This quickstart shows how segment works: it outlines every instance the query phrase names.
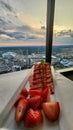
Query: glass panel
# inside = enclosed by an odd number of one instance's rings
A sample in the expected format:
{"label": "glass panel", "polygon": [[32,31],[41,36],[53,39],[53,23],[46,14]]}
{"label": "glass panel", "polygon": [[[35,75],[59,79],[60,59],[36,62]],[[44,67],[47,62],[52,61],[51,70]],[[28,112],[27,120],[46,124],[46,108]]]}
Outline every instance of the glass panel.
{"label": "glass panel", "polygon": [[53,43],[52,58],[52,64],[54,65],[55,69],[61,69],[66,68],[73,67],[73,19],[72,15],[73,9],[73,0],[61,0],[61,1],[59,0],[54,1],[56,2],[55,5],[55,11],[54,24],[54,28]]}
{"label": "glass panel", "polygon": [[45,50],[46,24],[46,18],[47,4],[47,0],[28,0],[0,0],[0,73],[3,73],[13,71],[18,71],[22,69],[30,68],[35,62],[38,62],[45,59]]}

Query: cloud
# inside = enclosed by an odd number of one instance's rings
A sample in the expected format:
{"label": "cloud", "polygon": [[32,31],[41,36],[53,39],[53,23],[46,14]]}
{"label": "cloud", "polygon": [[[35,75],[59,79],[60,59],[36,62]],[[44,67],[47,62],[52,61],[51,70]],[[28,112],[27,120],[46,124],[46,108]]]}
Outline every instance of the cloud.
{"label": "cloud", "polygon": [[1,18],[0,19],[0,26],[5,25],[5,21]]}
{"label": "cloud", "polygon": [[73,30],[69,29],[70,30],[63,30],[59,32],[56,33],[56,37],[69,37],[73,38]]}
{"label": "cloud", "polygon": [[34,35],[29,35],[31,36],[27,36],[27,40],[35,40],[40,39],[38,37]]}
{"label": "cloud", "polygon": [[2,30],[0,30],[0,36],[1,34],[5,34],[7,33]]}
{"label": "cloud", "polygon": [[17,26],[16,29],[20,31],[24,31],[22,32],[26,31],[24,32],[29,31],[33,31],[33,30],[30,26],[26,25],[21,25],[23,26]]}
{"label": "cloud", "polygon": [[22,24],[22,23],[19,19],[13,5],[12,6],[11,0],[10,1],[6,0],[0,0],[0,29],[6,30],[10,29],[14,29],[18,26],[21,26]]}
{"label": "cloud", "polygon": [[16,8],[15,10],[12,4],[11,5],[12,1],[8,2],[8,0],[4,1],[6,0],[0,0],[0,12],[1,10],[0,15],[0,42],[3,42],[8,40],[9,43],[13,41],[11,40],[14,40],[14,42],[25,41],[25,40],[30,42],[31,40],[34,41],[42,41],[44,40],[45,32],[45,26],[43,26],[39,29],[33,28],[30,26],[24,23],[23,23],[20,21],[18,16],[17,15]]}
{"label": "cloud", "polygon": [[10,40],[13,39],[20,40],[21,39],[25,39],[25,34],[22,32],[8,32],[0,30],[0,39],[4,34],[6,36],[5,38],[8,39],[6,37],[7,37],[10,39]]}
{"label": "cloud", "polygon": [[0,38],[1,36],[1,40],[6,41],[15,39],[11,37],[10,37],[5,34],[1,34]]}
{"label": "cloud", "polygon": [[13,37],[18,40],[22,40],[26,39],[26,37],[22,32],[22,34],[19,32],[15,32],[17,33],[13,33],[12,36]]}
{"label": "cloud", "polygon": [[12,12],[13,10],[11,6],[7,3],[3,1],[0,1],[0,5],[1,7],[6,9],[7,10]]}
{"label": "cloud", "polygon": [[45,36],[45,31],[43,29],[43,31],[40,29],[33,28],[27,25],[21,25],[23,26],[19,26],[15,29],[17,30],[24,33],[26,35],[26,39],[32,40],[31,39],[33,40],[34,39],[39,39],[39,40],[44,38]]}
{"label": "cloud", "polygon": [[67,30],[62,30],[59,32],[54,33],[53,38],[53,43],[58,43],[62,45],[64,44],[65,45],[73,45],[73,30],[69,29]]}
{"label": "cloud", "polygon": [[45,26],[41,26],[41,29],[44,30],[47,28]]}
{"label": "cloud", "polygon": [[[38,40],[42,39],[40,36],[35,33],[31,33],[32,29],[31,30],[30,32],[28,28],[28,31],[24,30],[24,32],[22,31],[14,31],[14,29],[12,33],[12,31],[8,31],[0,30],[0,39],[4,40],[5,42],[5,40],[9,40],[14,39],[15,41],[18,40],[23,40],[21,41],[26,40],[37,40],[38,38]],[[25,26],[25,28],[26,28],[26,27]],[[6,37],[3,37],[4,36]],[[5,38],[6,39],[4,39],[4,38]]]}

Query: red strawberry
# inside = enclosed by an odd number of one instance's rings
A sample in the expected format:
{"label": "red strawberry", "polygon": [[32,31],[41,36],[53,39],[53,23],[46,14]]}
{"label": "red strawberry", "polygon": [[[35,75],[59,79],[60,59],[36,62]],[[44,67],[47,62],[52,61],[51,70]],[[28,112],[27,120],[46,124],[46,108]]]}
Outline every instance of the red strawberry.
{"label": "red strawberry", "polygon": [[42,122],[43,121],[43,117],[41,111],[37,109],[38,110],[34,110],[30,108],[27,112],[24,120],[24,125],[29,128],[32,128],[36,126]]}
{"label": "red strawberry", "polygon": [[44,89],[42,93],[43,102],[47,102],[50,101],[50,91],[49,87],[48,87],[44,88]]}
{"label": "red strawberry", "polygon": [[42,104],[42,107],[46,116],[47,116],[50,121],[55,121],[59,118],[60,110],[59,102],[46,102]]}
{"label": "red strawberry", "polygon": [[20,94],[16,101],[14,105],[16,108],[18,104],[21,99],[25,99],[25,96],[21,95]]}
{"label": "red strawberry", "polygon": [[30,96],[42,95],[42,90],[36,89],[30,89],[29,92]]}
{"label": "red strawberry", "polygon": [[18,104],[15,112],[15,120],[16,122],[20,122],[22,119],[26,110],[28,105],[28,101],[25,99],[21,99]]}
{"label": "red strawberry", "polygon": [[34,109],[38,109],[36,108],[39,107],[42,101],[42,97],[40,96],[37,96],[29,98],[28,103],[29,103],[29,107]]}
{"label": "red strawberry", "polygon": [[28,96],[28,92],[26,88],[23,88],[20,93],[22,95],[26,97]]}

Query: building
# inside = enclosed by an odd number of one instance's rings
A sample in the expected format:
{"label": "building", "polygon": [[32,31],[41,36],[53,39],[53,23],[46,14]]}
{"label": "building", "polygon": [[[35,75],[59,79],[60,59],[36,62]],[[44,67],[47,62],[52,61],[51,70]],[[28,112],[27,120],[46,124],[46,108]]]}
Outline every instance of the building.
{"label": "building", "polygon": [[3,53],[2,56],[4,58],[10,59],[15,57],[16,55],[16,53],[12,52],[5,52],[7,53]]}

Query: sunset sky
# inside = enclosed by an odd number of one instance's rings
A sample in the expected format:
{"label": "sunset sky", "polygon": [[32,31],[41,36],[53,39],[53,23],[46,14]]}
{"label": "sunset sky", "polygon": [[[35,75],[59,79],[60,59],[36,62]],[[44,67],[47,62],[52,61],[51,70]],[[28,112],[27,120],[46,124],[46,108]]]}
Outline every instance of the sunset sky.
{"label": "sunset sky", "polygon": [[[36,45],[45,45],[46,26],[46,16],[47,4],[47,0],[10,0],[0,0],[0,46],[22,46],[31,45],[29,46]],[[73,0],[54,0],[56,1],[55,5],[55,9],[54,26],[53,44],[54,45],[73,45],[73,15],[72,17],[73,11]]]}

